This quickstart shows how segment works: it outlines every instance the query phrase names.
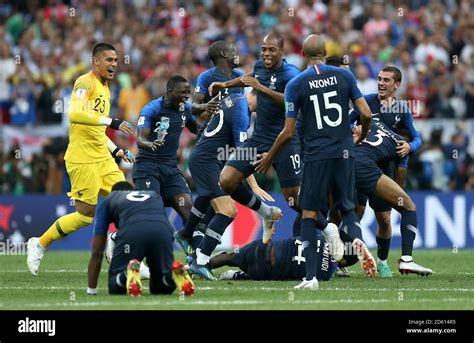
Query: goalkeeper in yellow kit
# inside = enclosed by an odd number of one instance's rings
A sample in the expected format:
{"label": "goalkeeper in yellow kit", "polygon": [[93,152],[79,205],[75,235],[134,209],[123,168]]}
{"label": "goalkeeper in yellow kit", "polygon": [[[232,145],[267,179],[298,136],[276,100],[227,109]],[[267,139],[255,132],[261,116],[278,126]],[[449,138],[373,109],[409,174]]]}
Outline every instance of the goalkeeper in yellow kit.
{"label": "goalkeeper in yellow kit", "polygon": [[68,214],[57,219],[41,237],[34,237],[29,239],[27,245],[27,263],[29,270],[33,275],[37,275],[40,263],[45,251],[53,241],[60,239],[73,232],[92,223],[97,203],[97,196],[107,196],[115,183],[125,180],[124,174],[119,169],[113,157],[120,157],[129,162],[133,162],[133,155],[119,148],[106,136],[105,131],[107,126],[131,135],[134,131],[134,127],[128,122],[118,119],[109,119],[110,103],[110,95],[108,84],[114,77],[117,66],[117,55],[114,47],[106,43],[99,43],[94,48],[92,54],[92,71],[79,77],[76,81],[71,96],[71,102],[69,108],[69,118],[71,123],[69,135],[69,144],[65,155],[66,167],[71,180],[71,192],[67,194],[75,201],[76,212]]}

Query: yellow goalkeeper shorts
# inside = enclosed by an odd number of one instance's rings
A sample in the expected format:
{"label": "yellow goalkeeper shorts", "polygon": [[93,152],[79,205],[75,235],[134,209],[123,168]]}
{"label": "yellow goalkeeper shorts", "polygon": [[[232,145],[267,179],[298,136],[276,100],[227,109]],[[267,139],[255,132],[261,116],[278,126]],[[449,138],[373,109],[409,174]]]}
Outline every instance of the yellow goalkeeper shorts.
{"label": "yellow goalkeeper shorts", "polygon": [[66,193],[70,198],[84,202],[92,205],[96,205],[98,200],[98,195],[105,197],[109,195],[114,184],[120,181],[126,181],[123,173],[113,159],[109,159],[101,162],[91,163],[75,163],[66,161],[66,168],[71,180],[71,192]]}

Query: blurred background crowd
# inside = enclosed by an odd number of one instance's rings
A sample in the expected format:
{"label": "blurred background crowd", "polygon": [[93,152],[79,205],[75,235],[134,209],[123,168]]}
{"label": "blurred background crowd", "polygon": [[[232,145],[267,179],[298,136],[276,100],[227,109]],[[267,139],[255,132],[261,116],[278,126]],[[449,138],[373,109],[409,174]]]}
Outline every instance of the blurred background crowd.
{"label": "blurred background crowd", "polygon": [[[166,79],[178,73],[194,85],[199,74],[211,66],[207,56],[208,47],[213,41],[224,39],[234,43],[240,56],[240,70],[250,72],[259,56],[260,42],[264,35],[272,31],[282,34],[285,41],[285,59],[304,70],[304,62],[301,52],[303,38],[312,33],[324,34],[327,39],[327,55],[345,56],[364,94],[377,92],[377,73],[384,65],[393,64],[401,68],[403,79],[397,97],[418,104],[413,112],[424,141],[421,151],[410,158],[407,189],[452,190],[474,190],[474,167],[472,145],[469,140],[474,124],[474,1],[463,0],[363,1],[338,1],[258,0],[254,1],[220,0],[187,1],[129,0],[42,1],[16,0],[0,4],[0,192],[4,194],[46,193],[57,194],[66,192],[69,186],[63,158],[67,143],[67,111],[68,99],[75,79],[90,69],[91,50],[98,41],[105,41],[114,45],[119,53],[119,72],[111,87],[111,115],[136,123],[141,108],[149,101],[163,95]],[[194,142],[194,136],[184,131],[178,153],[181,168],[192,185],[186,162]],[[279,191],[271,170],[267,175],[261,175],[258,180],[267,191]],[[118,145],[133,148],[135,141],[109,132]],[[131,166],[121,165],[129,177]],[[25,153],[26,144],[37,147]],[[450,123],[451,130],[446,130],[446,123]]]}

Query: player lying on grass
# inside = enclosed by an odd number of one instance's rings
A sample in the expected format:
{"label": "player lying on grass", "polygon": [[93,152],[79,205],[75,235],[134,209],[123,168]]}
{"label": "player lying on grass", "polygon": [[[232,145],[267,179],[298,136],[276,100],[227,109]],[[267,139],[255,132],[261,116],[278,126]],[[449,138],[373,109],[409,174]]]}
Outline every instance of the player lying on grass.
{"label": "player lying on grass", "polygon": [[165,210],[162,198],[155,191],[135,191],[132,185],[127,182],[118,182],[113,186],[111,195],[98,206],[93,234],[92,252],[88,268],[88,284],[87,293],[92,295],[97,293],[97,284],[105,248],[107,232],[110,223],[114,222],[118,230],[113,256],[109,269],[109,280],[108,284],[109,294],[119,294],[142,295],[142,285],[140,277],[140,262],[146,257],[150,272],[150,294],[170,294],[177,288],[186,295],[192,295],[194,291],[194,284],[184,268],[183,264],[178,261],[173,262],[173,229],[166,217]]}
{"label": "player lying on grass", "polygon": [[[277,241],[272,239],[266,244],[260,240],[256,240],[240,248],[232,253],[219,254],[211,258],[209,265],[214,269],[224,266],[238,267],[241,271],[233,270],[224,271],[220,276],[221,280],[239,279],[260,280],[300,280],[304,278],[306,274],[305,264],[306,260],[303,256],[303,249],[302,242],[299,237],[293,237],[288,239]],[[342,261],[335,263],[329,253],[329,246],[322,234],[318,232],[317,253],[318,262],[317,279],[320,281],[328,281],[333,275],[337,266],[342,267],[347,267],[355,264],[358,260],[357,255],[348,251],[344,255]],[[341,232],[341,239],[345,242],[352,242],[348,236],[343,232]],[[346,248],[352,245],[346,244]]]}
{"label": "player lying on grass", "polygon": [[[415,263],[412,258],[413,244],[417,231],[417,219],[416,206],[407,193],[393,180],[382,172],[378,165],[383,162],[388,162],[393,161],[398,164],[403,159],[408,160],[408,154],[401,158],[397,153],[397,147],[404,138],[390,130],[387,126],[380,121],[373,120],[370,131],[366,139],[360,144],[356,144],[355,149],[355,170],[356,190],[370,198],[375,196],[384,201],[401,214],[402,250],[402,258],[398,260],[398,268],[401,274],[405,274],[412,273],[420,275],[428,275],[432,274],[432,270],[424,267]],[[354,131],[354,140],[357,140],[360,130],[358,126]]]}

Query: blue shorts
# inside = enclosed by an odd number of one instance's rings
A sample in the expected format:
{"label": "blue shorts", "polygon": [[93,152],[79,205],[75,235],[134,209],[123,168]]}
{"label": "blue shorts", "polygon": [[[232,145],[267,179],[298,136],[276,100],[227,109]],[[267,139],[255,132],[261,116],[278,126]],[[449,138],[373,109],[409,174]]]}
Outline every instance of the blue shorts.
{"label": "blue shorts", "polygon": [[209,160],[209,161],[204,160],[193,150],[189,159],[189,167],[198,195],[204,197],[208,197],[211,199],[222,196],[229,195],[220,188],[219,181],[220,173],[223,167],[223,164],[217,160],[213,161]]}
{"label": "blue shorts", "polygon": [[355,191],[354,168],[354,158],[348,158],[346,159],[341,158],[337,159],[331,159],[306,162],[303,173],[303,177],[300,189],[299,202],[300,206],[303,210],[320,211],[328,211],[328,204],[329,194],[332,194],[335,209],[345,212],[355,208]]}
{"label": "blue shorts", "polygon": [[166,206],[169,206],[169,200],[173,197],[179,194],[191,194],[189,187],[180,170],[174,165],[170,165],[153,161],[139,161],[134,164],[132,176],[137,190],[153,190],[162,196]]}
{"label": "blue shorts", "polygon": [[[277,174],[281,188],[287,188],[301,185],[300,184],[303,165],[302,159],[300,157],[300,144],[290,143],[275,157],[272,164]],[[228,160],[227,165],[231,166],[243,173],[245,178],[254,173],[255,169],[253,165],[254,160],[244,159],[236,159],[239,157],[233,156]],[[271,145],[259,142],[250,138],[239,148],[246,150],[253,152],[245,155],[251,156],[262,153],[267,152],[271,149]]]}

